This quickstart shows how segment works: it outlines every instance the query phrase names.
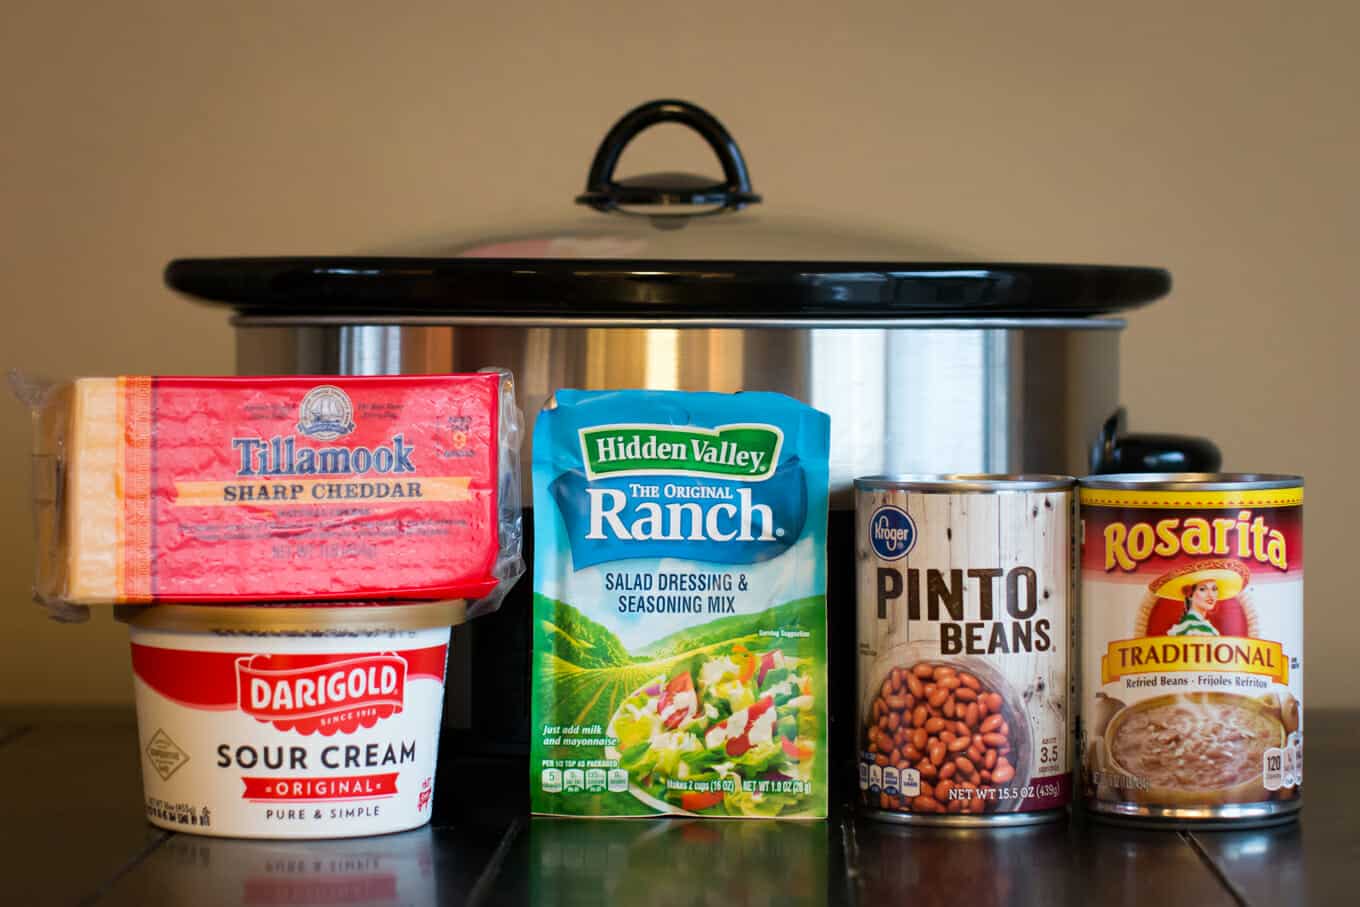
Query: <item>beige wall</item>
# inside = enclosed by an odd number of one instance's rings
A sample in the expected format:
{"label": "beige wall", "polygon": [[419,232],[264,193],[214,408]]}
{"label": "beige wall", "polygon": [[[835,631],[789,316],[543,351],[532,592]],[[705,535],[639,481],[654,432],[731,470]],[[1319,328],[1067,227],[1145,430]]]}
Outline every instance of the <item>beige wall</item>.
{"label": "beige wall", "polygon": [[[1360,25],[1356,4],[1154,3],[1134,4],[984,4],[986,16],[923,3],[877,2],[831,16],[828,4],[562,4],[552,13],[533,5],[324,3],[8,4],[0,46],[1,297],[8,317],[0,334],[0,363],[47,375],[231,371],[233,338],[223,313],[178,300],[160,286],[160,270],[171,256],[392,250],[511,229],[529,219],[553,218],[580,182],[601,131],[631,104],[657,96],[685,96],[713,108],[738,135],[769,206],[887,231],[924,232],[951,246],[1000,258],[1164,264],[1177,276],[1174,296],[1130,318],[1121,373],[1136,428],[1210,433],[1223,443],[1229,468],[1302,471],[1309,479],[1309,704],[1346,704],[1359,622],[1346,516],[1358,503],[1348,451],[1360,442],[1355,424],[1357,296],[1349,259],[1358,236],[1356,64],[1351,42]],[[10,518],[0,527],[0,702],[126,700],[130,695],[124,634],[106,618],[79,627],[55,626],[28,602],[27,425],[21,406],[0,401],[0,497]]]}

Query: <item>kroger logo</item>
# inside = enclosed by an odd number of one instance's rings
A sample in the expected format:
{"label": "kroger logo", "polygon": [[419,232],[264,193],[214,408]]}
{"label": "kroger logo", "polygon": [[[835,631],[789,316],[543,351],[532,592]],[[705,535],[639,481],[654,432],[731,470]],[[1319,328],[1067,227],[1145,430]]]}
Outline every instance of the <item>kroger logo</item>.
{"label": "kroger logo", "polygon": [[886,560],[897,560],[908,554],[915,544],[917,536],[916,525],[904,509],[890,505],[885,505],[878,508],[871,516],[869,528],[870,544],[876,554]]}

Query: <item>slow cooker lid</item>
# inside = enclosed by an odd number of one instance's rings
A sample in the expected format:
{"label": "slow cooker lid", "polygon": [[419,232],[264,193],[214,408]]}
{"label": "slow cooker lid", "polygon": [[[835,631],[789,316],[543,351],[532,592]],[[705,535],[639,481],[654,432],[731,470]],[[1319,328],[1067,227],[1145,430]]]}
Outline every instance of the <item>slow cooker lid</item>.
{"label": "slow cooker lid", "polygon": [[200,299],[233,305],[244,316],[347,315],[497,317],[648,317],[761,318],[773,320],[844,319],[951,315],[1002,317],[1081,317],[1131,309],[1167,294],[1171,275],[1162,269],[1086,265],[683,261],[391,258],[301,258],[181,259],[168,265],[165,282],[177,290]]}
{"label": "slow cooker lid", "polygon": [[[1159,268],[971,261],[935,244],[751,209],[763,200],[753,189],[745,159],[727,129],[707,111],[682,101],[653,101],[628,112],[606,135],[592,161],[576,219],[513,236],[439,246],[437,255],[397,256],[178,259],[168,266],[165,277],[170,287],[200,299],[231,305],[243,315],[261,317],[351,316],[361,317],[554,318],[736,318],[780,321],[928,317],[1082,317],[1129,309],[1151,302],[1170,291],[1170,275]],[[700,136],[719,160],[721,178],[669,172],[614,178],[625,148],[644,130],[661,123],[681,124]]]}

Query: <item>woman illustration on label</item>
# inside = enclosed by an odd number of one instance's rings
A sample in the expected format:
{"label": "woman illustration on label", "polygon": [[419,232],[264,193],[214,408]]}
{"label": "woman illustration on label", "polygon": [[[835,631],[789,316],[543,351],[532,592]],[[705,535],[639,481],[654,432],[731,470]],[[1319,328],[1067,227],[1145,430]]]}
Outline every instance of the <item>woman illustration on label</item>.
{"label": "woman illustration on label", "polygon": [[1172,636],[1207,636],[1254,637],[1257,633],[1255,612],[1244,591],[1250,579],[1250,571],[1244,563],[1234,558],[1196,561],[1163,574],[1150,582],[1137,618],[1136,635],[1141,637]]}

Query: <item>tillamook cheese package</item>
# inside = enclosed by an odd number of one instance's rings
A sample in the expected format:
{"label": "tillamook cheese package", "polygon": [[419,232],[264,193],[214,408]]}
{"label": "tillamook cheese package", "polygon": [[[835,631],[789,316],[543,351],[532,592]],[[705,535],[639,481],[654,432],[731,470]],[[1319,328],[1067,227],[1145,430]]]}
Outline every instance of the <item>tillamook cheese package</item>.
{"label": "tillamook cheese package", "polygon": [[517,481],[518,421],[508,374],[489,372],[469,375],[378,377],[167,378],[155,377],[85,378],[30,394],[37,430],[35,471],[39,546],[37,597],[53,604],[396,598],[494,599],[521,572]]}
{"label": "tillamook cheese package", "polygon": [[561,391],[537,421],[534,440],[535,566],[531,798],[534,813],[587,816],[689,815],[798,818],[824,818],[827,806],[825,584],[829,417],[788,397],[769,393],[603,392]]}

